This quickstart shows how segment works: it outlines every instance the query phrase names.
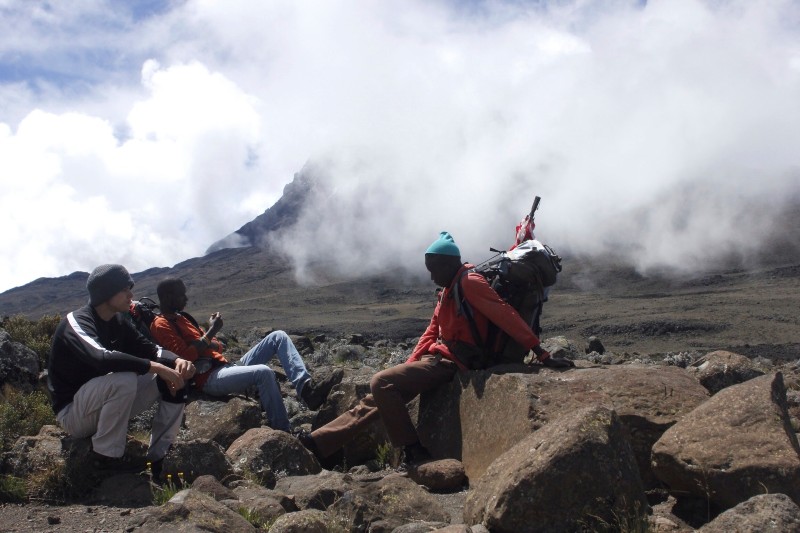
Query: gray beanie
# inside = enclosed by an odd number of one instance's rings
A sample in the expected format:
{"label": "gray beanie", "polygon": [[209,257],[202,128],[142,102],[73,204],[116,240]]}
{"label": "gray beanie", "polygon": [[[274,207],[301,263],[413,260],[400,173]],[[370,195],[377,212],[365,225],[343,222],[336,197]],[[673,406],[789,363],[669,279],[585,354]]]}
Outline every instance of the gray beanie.
{"label": "gray beanie", "polygon": [[134,283],[130,275],[124,266],[115,264],[107,264],[96,267],[89,276],[87,282],[87,287],[90,297],[90,305],[95,306],[100,305],[122,290],[128,288],[132,288]]}

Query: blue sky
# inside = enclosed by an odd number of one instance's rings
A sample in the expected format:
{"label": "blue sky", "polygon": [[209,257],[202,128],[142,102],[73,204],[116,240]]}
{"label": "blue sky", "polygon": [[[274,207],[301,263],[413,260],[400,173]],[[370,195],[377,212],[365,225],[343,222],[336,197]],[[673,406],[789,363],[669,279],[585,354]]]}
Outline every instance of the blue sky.
{"label": "blue sky", "polygon": [[[414,0],[374,2],[326,1],[189,0],[165,2],[0,0],[0,205],[7,230],[0,235],[0,246],[13,252],[0,258],[0,292],[44,276],[59,276],[108,262],[125,263],[132,271],[173,264],[196,255],[269,207],[298,170],[311,168],[327,183],[315,206],[280,246],[290,255],[301,277],[308,262],[323,254],[345,271],[373,272],[400,265],[420,269],[419,253],[443,228],[452,232],[470,260],[482,260],[489,246],[503,246],[535,194],[543,196],[538,235],[559,249],[596,253],[616,249],[643,271],[664,265],[693,269],[724,253],[753,254],[783,209],[800,195],[800,98],[800,4],[793,1],[620,0],[436,2]],[[375,228],[387,228],[380,239],[367,238]]]}

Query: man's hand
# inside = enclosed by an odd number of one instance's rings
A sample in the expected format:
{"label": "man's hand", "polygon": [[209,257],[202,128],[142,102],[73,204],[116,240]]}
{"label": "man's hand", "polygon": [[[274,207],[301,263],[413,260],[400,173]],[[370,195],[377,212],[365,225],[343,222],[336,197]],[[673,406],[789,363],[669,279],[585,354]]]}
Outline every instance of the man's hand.
{"label": "man's hand", "polygon": [[191,379],[195,375],[196,371],[194,364],[190,361],[185,359],[180,358],[176,360],[175,369],[180,375],[182,379],[187,380]]}
{"label": "man's hand", "polygon": [[209,321],[209,329],[207,333],[208,337],[211,338],[216,335],[216,333],[222,329],[223,325],[223,320],[219,312],[215,312],[210,316]]}
{"label": "man's hand", "polygon": [[553,368],[574,368],[575,366],[574,362],[568,359],[564,358],[559,358],[549,357],[542,361],[542,365],[546,367]]}
{"label": "man's hand", "polygon": [[155,374],[163,380],[167,385],[172,396],[175,396],[176,392],[184,387],[185,383],[184,380],[179,372],[159,363],[151,361],[149,372]]}

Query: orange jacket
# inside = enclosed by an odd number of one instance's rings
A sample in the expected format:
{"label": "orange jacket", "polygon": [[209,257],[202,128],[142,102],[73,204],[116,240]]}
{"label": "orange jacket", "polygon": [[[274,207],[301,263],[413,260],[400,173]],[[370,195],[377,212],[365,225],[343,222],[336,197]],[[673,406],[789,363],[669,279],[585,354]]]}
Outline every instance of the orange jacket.
{"label": "orange jacket", "polygon": [[[210,357],[225,365],[229,361],[218,351],[208,348],[199,352],[191,343],[201,338],[204,334],[203,330],[195,326],[191,321],[181,314],[168,315],[159,315],[152,322],[150,328],[151,333],[158,344],[182,358],[194,362],[200,357]],[[194,379],[197,387],[201,389],[210,375],[210,371],[203,374],[197,374]],[[211,341],[221,347],[221,343],[215,338]]]}
{"label": "orange jacket", "polygon": [[406,363],[417,361],[425,354],[438,354],[456,363],[462,370],[466,369],[452,353],[448,344],[459,342],[475,346],[475,342],[467,317],[458,314],[458,303],[454,297],[453,289],[460,278],[463,296],[472,308],[476,325],[481,337],[486,340],[490,321],[497,326],[522,346],[531,349],[541,342],[513,307],[501,299],[497,293],[491,288],[485,278],[479,274],[470,272],[462,277],[464,272],[474,266],[466,263],[457,273],[450,286],[442,290],[429,325]]}

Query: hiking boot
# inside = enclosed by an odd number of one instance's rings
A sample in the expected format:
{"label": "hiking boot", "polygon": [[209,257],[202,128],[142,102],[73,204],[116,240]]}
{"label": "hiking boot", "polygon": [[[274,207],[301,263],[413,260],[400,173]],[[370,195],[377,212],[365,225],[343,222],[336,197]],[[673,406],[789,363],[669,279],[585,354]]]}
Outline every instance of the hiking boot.
{"label": "hiking boot", "polygon": [[99,473],[139,473],[145,471],[147,467],[146,461],[142,458],[126,457],[115,458],[100,454],[92,450],[90,453],[90,461],[92,470]]}
{"label": "hiking boot", "polygon": [[344,373],[342,369],[337,369],[332,372],[323,380],[318,382],[313,378],[309,379],[302,388],[300,396],[310,410],[315,411],[319,409],[325,401],[331,389],[336,385],[341,382]]}
{"label": "hiking boot", "polygon": [[322,459],[318,448],[315,442],[308,431],[301,429],[296,433],[296,437],[304,447],[314,455],[318,460]]}
{"label": "hiking boot", "polygon": [[403,460],[403,466],[407,469],[432,460],[432,457],[428,450],[418,441],[414,443],[405,446],[403,450],[404,459]]}

